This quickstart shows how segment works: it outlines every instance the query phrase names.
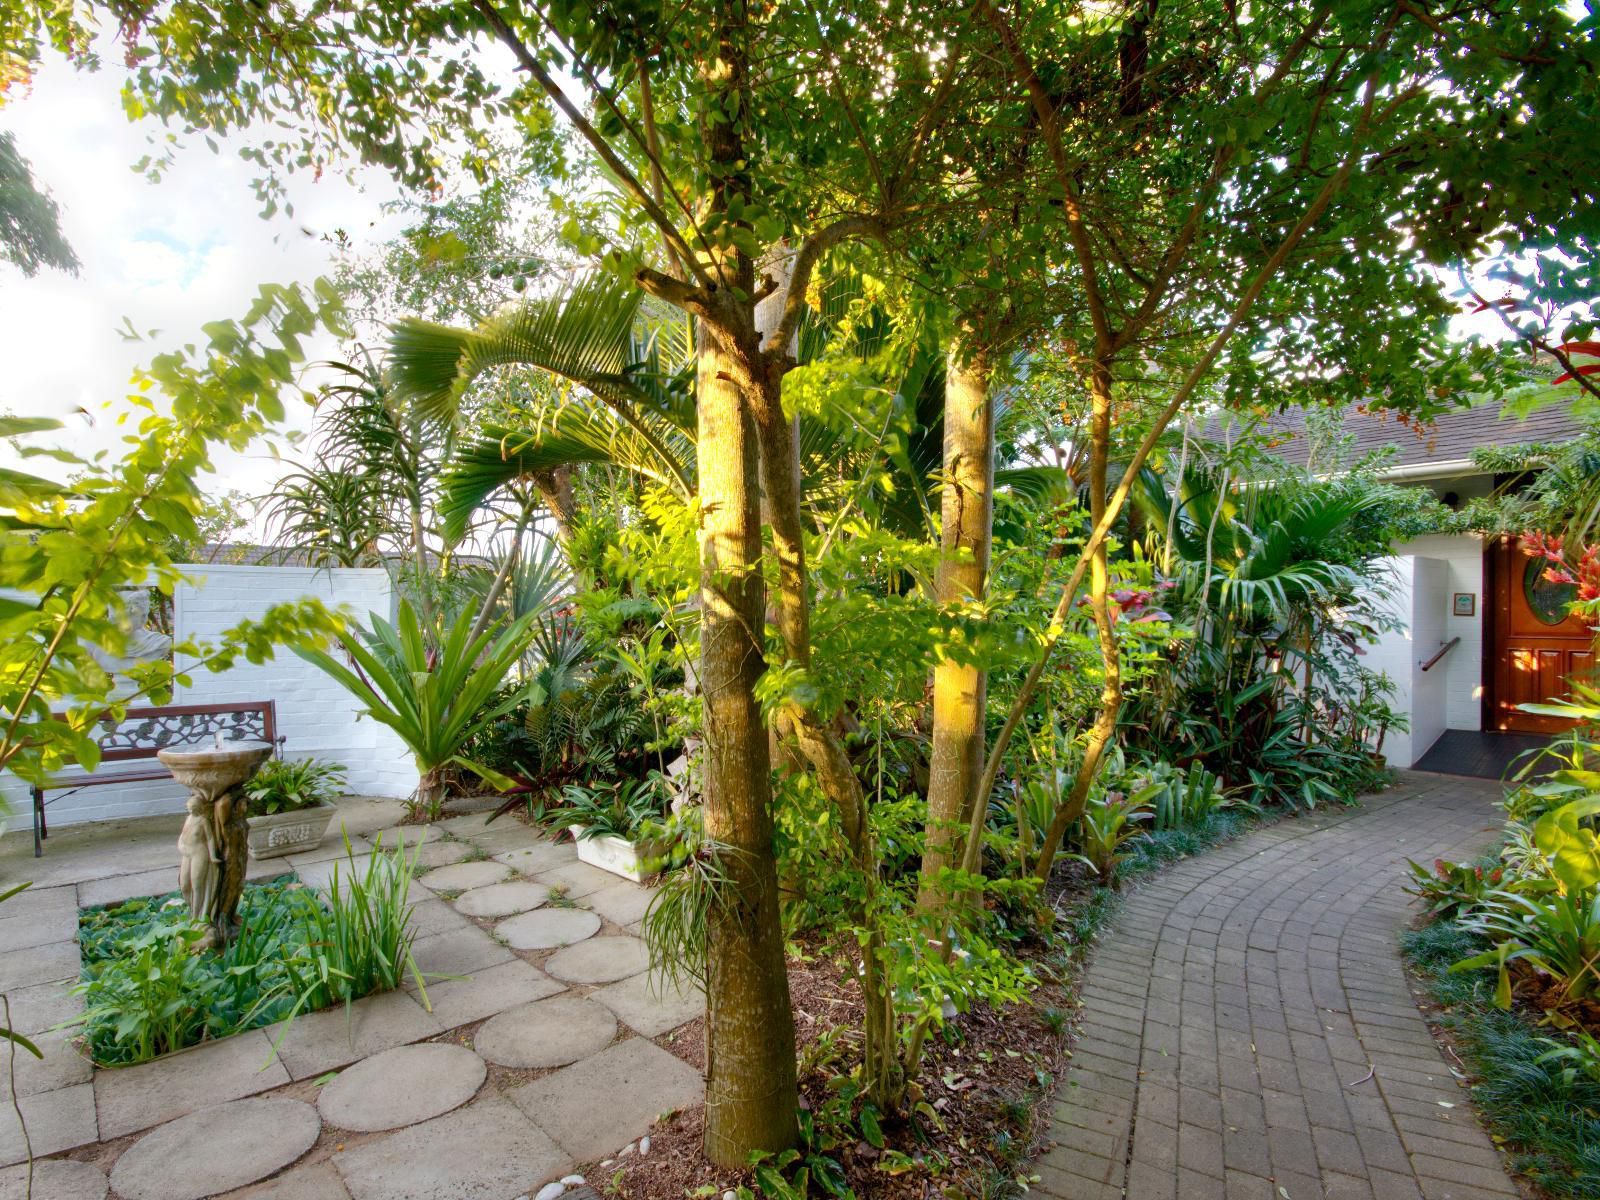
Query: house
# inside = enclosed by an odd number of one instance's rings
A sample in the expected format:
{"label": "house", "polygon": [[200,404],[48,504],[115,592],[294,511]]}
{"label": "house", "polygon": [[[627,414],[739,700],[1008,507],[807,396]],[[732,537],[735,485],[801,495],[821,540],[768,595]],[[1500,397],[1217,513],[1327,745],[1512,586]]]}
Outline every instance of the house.
{"label": "house", "polygon": [[[1391,564],[1396,584],[1392,601],[1401,627],[1369,651],[1368,666],[1386,672],[1398,685],[1394,706],[1407,715],[1410,731],[1389,733],[1382,748],[1391,765],[1499,776],[1516,754],[1571,726],[1569,721],[1521,712],[1517,705],[1562,697],[1569,676],[1593,667],[1593,632],[1564,611],[1574,588],[1546,581],[1543,561],[1528,554],[1515,537],[1454,534],[1426,536],[1396,547]],[[1504,416],[1495,404],[1454,412],[1418,428],[1389,415],[1352,405],[1325,429],[1320,418],[1309,431],[1303,411],[1287,412],[1267,425],[1273,454],[1292,465],[1319,471],[1319,450],[1339,440],[1343,462],[1358,461],[1373,451],[1393,448],[1378,476],[1394,485],[1425,488],[1453,509],[1510,481],[1476,467],[1471,454],[1479,447],[1568,442],[1584,431],[1562,403],[1520,419]]]}

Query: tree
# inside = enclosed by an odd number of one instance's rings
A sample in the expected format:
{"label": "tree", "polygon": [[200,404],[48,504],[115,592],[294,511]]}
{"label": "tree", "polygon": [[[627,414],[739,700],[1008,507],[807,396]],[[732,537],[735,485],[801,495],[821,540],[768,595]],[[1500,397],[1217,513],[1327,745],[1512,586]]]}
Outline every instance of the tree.
{"label": "tree", "polygon": [[0,132],[0,256],[19,268],[25,276],[32,277],[44,266],[75,274],[80,264],[60,230],[58,205],[35,184],[28,162],[16,148],[14,135]]}

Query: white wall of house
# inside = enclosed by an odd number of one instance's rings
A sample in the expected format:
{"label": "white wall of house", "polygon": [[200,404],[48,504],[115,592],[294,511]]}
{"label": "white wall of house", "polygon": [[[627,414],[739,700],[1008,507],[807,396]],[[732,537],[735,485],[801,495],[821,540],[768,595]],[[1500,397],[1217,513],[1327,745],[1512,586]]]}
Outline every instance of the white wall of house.
{"label": "white wall of house", "polygon": [[[1397,547],[1395,556],[1384,563],[1394,581],[1385,602],[1401,628],[1386,634],[1368,652],[1366,666],[1387,673],[1397,686],[1393,706],[1408,716],[1410,732],[1389,732],[1383,751],[1392,765],[1409,767],[1421,758],[1446,729],[1475,730],[1481,728],[1482,674],[1485,601],[1482,540],[1475,536],[1431,535]],[[1475,597],[1472,617],[1453,615],[1453,598],[1456,593],[1470,593]],[[1456,636],[1462,640],[1426,673],[1420,667]]]}
{"label": "white wall of house", "polygon": [[[258,665],[242,661],[222,674],[196,670],[191,686],[176,689],[172,704],[199,704],[273,700],[285,758],[315,757],[339,762],[346,767],[348,790],[359,794],[406,796],[415,788],[418,776],[410,754],[391,730],[358,713],[355,699],[329,676],[282,647],[273,660]],[[272,605],[314,596],[333,608],[345,607],[363,621],[372,610],[388,617],[393,611],[392,581],[383,569],[324,569],[201,564],[183,568],[191,581],[178,587],[173,598],[175,640],[215,641],[222,631],[244,619],[261,617]],[[185,792],[170,780],[89,787],[75,793],[47,793],[50,826],[182,811]],[[12,836],[29,836],[31,799],[26,785],[8,774],[0,779],[0,790],[12,804]],[[105,775],[150,765],[137,762],[107,765]]]}

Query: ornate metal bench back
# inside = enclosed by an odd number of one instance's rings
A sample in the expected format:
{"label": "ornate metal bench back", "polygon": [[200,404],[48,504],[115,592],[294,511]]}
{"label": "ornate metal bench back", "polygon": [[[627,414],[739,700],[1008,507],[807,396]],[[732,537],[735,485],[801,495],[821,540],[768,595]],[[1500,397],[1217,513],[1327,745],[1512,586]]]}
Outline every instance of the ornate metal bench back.
{"label": "ornate metal bench back", "polygon": [[104,721],[98,741],[102,749],[102,761],[112,762],[154,758],[159,749],[192,742],[211,741],[220,733],[224,741],[256,740],[276,744],[274,702],[269,701],[248,704],[176,706],[129,708],[120,722]]}

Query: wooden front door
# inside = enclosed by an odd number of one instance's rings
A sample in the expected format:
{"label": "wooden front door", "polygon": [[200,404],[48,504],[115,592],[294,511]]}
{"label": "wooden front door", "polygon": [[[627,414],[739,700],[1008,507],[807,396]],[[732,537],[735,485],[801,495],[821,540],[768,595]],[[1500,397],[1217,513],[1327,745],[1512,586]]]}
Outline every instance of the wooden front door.
{"label": "wooden front door", "polygon": [[1493,670],[1494,726],[1499,730],[1534,733],[1559,733],[1571,728],[1575,722],[1518,711],[1518,704],[1554,701],[1567,696],[1569,677],[1591,673],[1594,663],[1594,631],[1565,612],[1576,591],[1574,585],[1553,583],[1543,577],[1549,564],[1528,554],[1515,537],[1500,538],[1491,551],[1490,571],[1495,600],[1489,662]]}

